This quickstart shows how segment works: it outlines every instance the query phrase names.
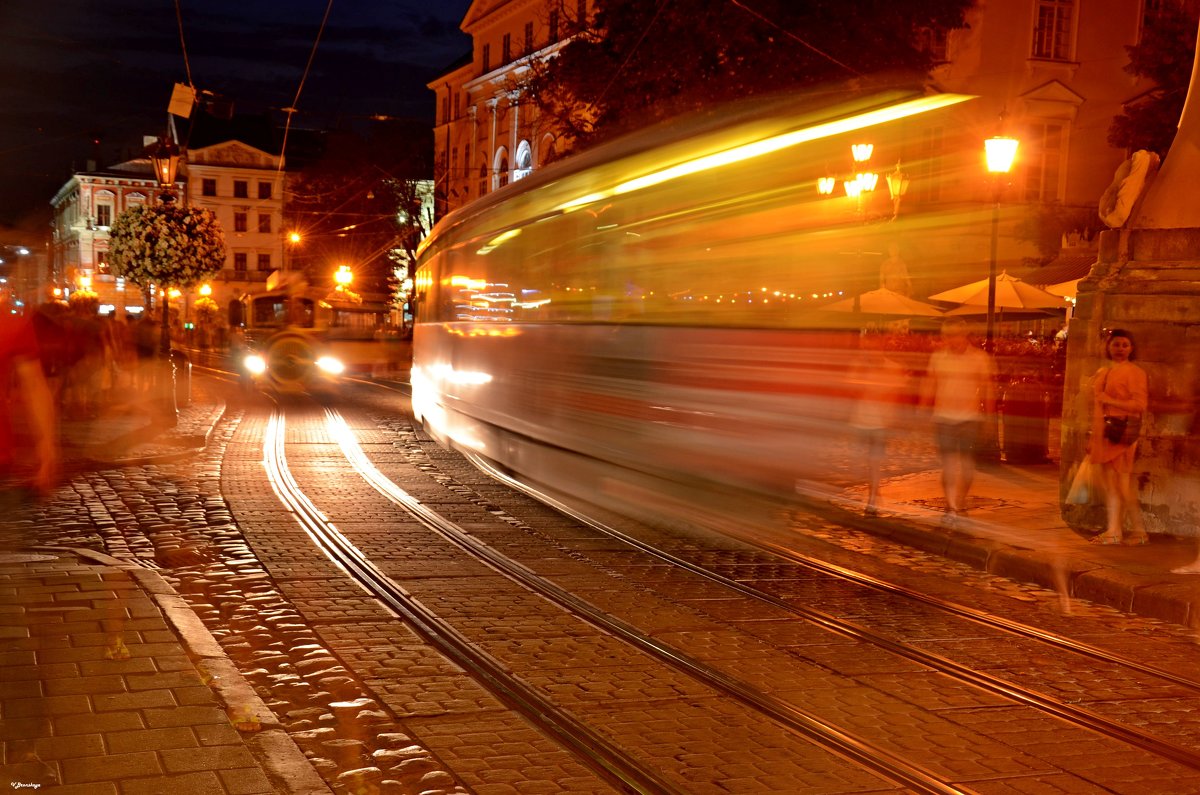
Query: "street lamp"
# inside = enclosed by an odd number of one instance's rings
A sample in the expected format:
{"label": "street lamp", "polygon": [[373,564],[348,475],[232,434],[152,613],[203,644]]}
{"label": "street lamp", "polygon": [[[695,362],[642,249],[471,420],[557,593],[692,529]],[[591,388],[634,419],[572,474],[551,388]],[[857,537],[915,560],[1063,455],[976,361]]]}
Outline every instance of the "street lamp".
{"label": "street lamp", "polygon": [[993,209],[988,290],[987,321],[985,348],[989,354],[994,353],[994,338],[997,268],[998,229],[1001,191],[1002,187],[1001,176],[1010,172],[1014,162],[1019,143],[1018,139],[1006,136],[995,136],[985,140],[985,155],[988,173],[992,174],[993,184]]}
{"label": "street lamp", "polygon": [[901,200],[908,190],[910,182],[909,176],[905,173],[901,171],[899,162],[897,162],[896,169],[892,172],[888,174],[886,178],[889,190],[893,203],[893,218],[898,216]]}
{"label": "street lamp", "polygon": [[349,265],[340,265],[334,275],[334,279],[337,285],[337,291],[345,291],[353,281],[353,273]]}
{"label": "street lamp", "polygon": [[171,138],[162,137],[154,146],[149,155],[154,167],[155,177],[162,191],[161,198],[162,203],[168,203],[174,200],[174,189],[180,157],[180,148]]}
{"label": "street lamp", "polygon": [[[178,409],[176,398],[176,380],[175,363],[172,355],[170,334],[168,293],[165,286],[160,285],[160,305],[162,316],[160,338],[160,351],[162,359],[159,369],[162,382],[158,386],[164,418],[173,426],[177,421]],[[180,148],[169,136],[162,136],[148,153],[154,168],[155,177],[161,190],[160,200],[164,205],[175,201],[174,187],[180,160]]]}

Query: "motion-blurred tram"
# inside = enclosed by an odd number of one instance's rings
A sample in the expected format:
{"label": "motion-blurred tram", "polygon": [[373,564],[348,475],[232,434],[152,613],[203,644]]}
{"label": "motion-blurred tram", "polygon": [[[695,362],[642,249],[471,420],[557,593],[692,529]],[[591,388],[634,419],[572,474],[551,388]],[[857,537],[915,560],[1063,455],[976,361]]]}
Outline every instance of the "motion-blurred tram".
{"label": "motion-blurred tram", "polygon": [[437,440],[481,455],[546,487],[646,517],[719,522],[723,506],[736,515],[739,494],[791,495],[798,479],[822,479],[833,447],[843,442],[854,390],[848,381],[859,344],[862,315],[829,310],[836,302],[879,287],[881,267],[899,251],[920,259],[923,273],[951,272],[960,256],[967,210],[941,206],[936,212],[899,213],[887,190],[848,196],[840,182],[833,197],[817,189],[850,168],[852,145],[874,142],[876,159],[932,181],[954,179],[954,166],[927,145],[933,130],[951,147],[954,109],[971,97],[898,93],[809,108],[796,101],[732,109],[719,118],[635,135],[547,167],[447,215],[423,244],[417,269],[412,404],[417,417]]}
{"label": "motion-blurred tram", "polygon": [[390,322],[391,308],[384,303],[368,301],[345,291],[314,288],[301,278],[291,280],[273,275],[264,292],[248,295],[243,299],[244,349],[239,365],[247,378],[258,386],[282,393],[328,393],[334,391],[343,377],[397,371],[401,355],[398,345],[400,334]]}

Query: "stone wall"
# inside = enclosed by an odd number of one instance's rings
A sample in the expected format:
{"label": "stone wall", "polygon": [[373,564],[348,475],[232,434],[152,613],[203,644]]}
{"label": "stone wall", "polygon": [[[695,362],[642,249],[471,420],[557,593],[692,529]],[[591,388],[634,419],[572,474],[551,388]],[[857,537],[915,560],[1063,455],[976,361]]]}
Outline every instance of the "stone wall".
{"label": "stone wall", "polygon": [[[1135,336],[1137,361],[1149,375],[1149,412],[1145,420],[1134,472],[1148,531],[1183,536],[1200,536],[1200,427],[1196,415],[1200,361],[1200,229],[1133,229],[1102,232],[1098,260],[1088,277],[1080,283],[1075,314],[1070,324],[1062,422],[1062,494],[1066,492],[1076,464],[1085,455],[1091,407],[1091,378],[1104,363],[1104,330],[1125,327]],[[1103,506],[1063,506],[1063,518],[1073,526],[1102,528]]]}

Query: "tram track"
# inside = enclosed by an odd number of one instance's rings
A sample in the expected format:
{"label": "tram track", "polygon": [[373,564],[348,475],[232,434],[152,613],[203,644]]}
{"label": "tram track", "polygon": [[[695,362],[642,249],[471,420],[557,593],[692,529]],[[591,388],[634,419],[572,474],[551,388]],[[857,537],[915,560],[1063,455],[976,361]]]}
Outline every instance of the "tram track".
{"label": "tram track", "polygon": [[[900,656],[954,677],[980,689],[1038,709],[1050,715],[1193,769],[1200,769],[1200,755],[1155,736],[1115,723],[1095,714],[999,679],[947,660],[816,611],[811,615],[799,614],[818,625],[855,640],[869,642]],[[490,670],[459,659],[464,642],[469,648],[471,642],[448,626],[440,626],[436,616],[403,607],[406,591],[383,574],[300,492],[295,482],[281,476],[277,493],[321,550],[398,615],[410,622],[427,641],[440,647],[441,638],[450,637],[460,649],[447,649],[442,652],[491,688],[500,678],[508,675],[501,665]],[[326,410],[326,421],[346,457],[373,488],[443,536],[525,586],[537,591],[608,632],[619,634],[624,629],[633,629],[619,619],[587,605],[568,592],[537,576],[523,565],[491,550],[450,522],[412,498],[374,467],[356,443],[347,444],[354,436],[336,411]],[[585,727],[573,742],[567,737],[575,728],[554,724],[548,727],[541,722],[556,710],[534,690],[515,679],[516,695],[504,695],[504,686],[495,691],[509,707],[530,709],[539,719],[530,721],[578,754],[595,754],[597,736]],[[717,574],[684,559],[671,560],[670,553],[643,547],[642,551],[731,588],[742,594],[797,613],[797,605]],[[641,770],[650,774],[649,781],[638,781],[640,773],[615,772],[625,754],[617,748],[612,757],[588,764],[607,780],[630,791],[677,791],[664,782],[654,780],[654,770]],[[968,792],[896,757],[888,761],[900,763],[900,774],[893,770],[880,774],[887,779],[917,792]],[[895,756],[884,749],[875,749],[834,726],[831,731],[837,742],[829,750],[858,763],[877,764],[880,757],[875,750],[884,750],[883,758]],[[770,695],[753,708],[798,732],[811,732],[810,716],[783,701],[772,704]],[[908,589],[812,558],[811,570],[830,576],[861,575],[861,585],[902,596]],[[762,695],[751,686],[744,687],[734,678],[715,669],[708,672],[710,686],[723,687],[746,705]],[[681,670],[688,670],[690,661],[676,649],[643,635],[645,644],[638,647]],[[1126,659],[1100,649],[1071,641],[1059,647],[1118,664]],[[1200,688],[1194,681],[1130,660],[1131,667],[1150,675],[1164,674],[1163,678],[1192,689]],[[1002,629],[1006,623],[1019,633],[1026,627],[1025,636],[1051,642],[1058,636],[1001,618],[996,624],[984,624]],[[580,514],[572,515],[569,508],[539,500],[574,520],[601,532],[605,526]],[[983,620],[989,614],[959,605],[964,620]],[[282,461],[282,431],[273,427],[267,434],[280,449],[275,461]],[[802,566],[805,556],[781,556]],[[612,528],[614,539],[626,535]],[[916,601],[940,601],[928,596]],[[477,648],[475,652],[489,659],[487,653]],[[638,540],[625,536],[625,543]]]}
{"label": "tram track", "polygon": [[807,711],[769,695],[669,645],[650,637],[633,626],[590,604],[474,538],[471,534],[415,499],[377,469],[362,451],[339,412],[326,408],[326,418],[331,433],[356,471],[378,492],[452,543],[476,556],[517,583],[536,592],[648,654],[801,735],[823,748],[914,791],[933,793],[952,793],[967,792],[923,768],[826,721]]}
{"label": "tram track", "polygon": [[499,663],[426,608],[372,563],[368,556],[354,546],[298,486],[287,465],[283,414],[276,409],[271,415],[264,438],[264,464],[271,487],[318,549],[343,570],[362,588],[405,622],[428,643],[472,675],[507,705],[562,745],[570,749],[596,773],[619,789],[638,793],[681,793],[655,772],[637,764],[604,738],[553,705],[504,669]]}

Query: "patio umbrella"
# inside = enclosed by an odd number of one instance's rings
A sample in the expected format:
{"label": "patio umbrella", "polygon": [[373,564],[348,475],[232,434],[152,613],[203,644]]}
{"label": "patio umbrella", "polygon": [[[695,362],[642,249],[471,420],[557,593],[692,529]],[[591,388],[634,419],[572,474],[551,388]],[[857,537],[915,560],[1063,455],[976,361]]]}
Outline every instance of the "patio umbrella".
{"label": "patio umbrella", "polygon": [[[1015,311],[1065,308],[1066,302],[1062,297],[1051,294],[1003,272],[996,277],[995,306],[996,310]],[[965,305],[953,311],[958,314],[972,314],[968,307],[987,307],[989,280],[985,279],[930,296],[931,300],[946,301]]]}
{"label": "patio umbrella", "polygon": [[923,316],[939,316],[943,314],[941,310],[929,304],[913,299],[884,287],[858,295],[853,298],[847,299],[822,307],[822,310],[840,312],[855,312],[865,314],[888,315],[904,317]]}
{"label": "patio umbrella", "polygon": [[1054,295],[1072,298],[1076,296],[1079,282],[1083,279],[1075,279],[1048,286],[1044,290]]}

